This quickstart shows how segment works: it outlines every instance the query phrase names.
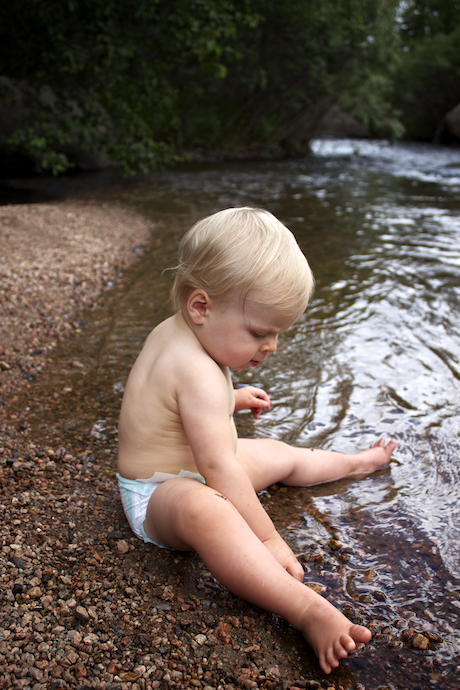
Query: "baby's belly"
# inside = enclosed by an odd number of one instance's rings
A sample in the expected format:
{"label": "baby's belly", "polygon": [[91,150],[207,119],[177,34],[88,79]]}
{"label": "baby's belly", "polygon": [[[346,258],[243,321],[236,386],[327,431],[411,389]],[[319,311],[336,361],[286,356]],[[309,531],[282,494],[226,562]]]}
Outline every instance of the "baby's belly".
{"label": "baby's belly", "polygon": [[176,444],[173,451],[171,446],[159,444],[152,444],[151,448],[147,449],[144,447],[120,443],[118,457],[118,470],[121,475],[128,479],[147,479],[153,476],[154,472],[163,472],[171,474],[177,474],[182,470],[188,470],[194,472],[198,472],[190,446],[179,446]]}

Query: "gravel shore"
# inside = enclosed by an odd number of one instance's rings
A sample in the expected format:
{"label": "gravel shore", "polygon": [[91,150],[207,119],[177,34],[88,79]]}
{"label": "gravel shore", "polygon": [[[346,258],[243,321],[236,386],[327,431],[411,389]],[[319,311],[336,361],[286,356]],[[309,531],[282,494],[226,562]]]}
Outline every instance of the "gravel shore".
{"label": "gravel shore", "polygon": [[135,259],[151,234],[151,222],[118,204],[66,202],[58,203],[0,207],[0,476],[1,506],[0,687],[39,690],[76,687],[106,689],[202,688],[206,690],[273,688],[359,688],[344,669],[325,680],[301,638],[282,621],[234,597],[213,578],[196,555],[169,552],[141,542],[133,537],[123,516],[113,474],[106,459],[95,454],[82,444],[64,439],[62,445],[53,447],[29,427],[27,407],[18,409],[18,400],[26,398],[35,382],[46,375],[46,357],[55,345],[80,331],[79,312],[95,308]]}

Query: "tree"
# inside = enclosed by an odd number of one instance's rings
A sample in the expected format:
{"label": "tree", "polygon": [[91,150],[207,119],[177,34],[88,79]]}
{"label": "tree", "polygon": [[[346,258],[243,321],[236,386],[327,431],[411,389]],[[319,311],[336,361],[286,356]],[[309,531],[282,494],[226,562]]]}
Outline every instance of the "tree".
{"label": "tree", "polygon": [[22,98],[23,116],[9,142],[32,157],[40,169],[60,173],[70,165],[67,146],[76,143],[86,149],[103,153],[127,171],[145,171],[176,160],[179,151],[196,147],[241,148],[256,146],[259,151],[293,150],[308,143],[321,117],[350,85],[392,31],[394,0],[242,0],[95,0],[12,0],[0,6],[0,73],[3,77],[3,98],[11,100],[13,91]]}
{"label": "tree", "polygon": [[[104,153],[129,171],[135,168],[146,171],[175,159],[175,137],[180,124],[177,115],[177,106],[180,98],[174,78],[176,72],[199,68],[203,73],[222,74],[222,43],[230,43],[240,26],[258,21],[247,9],[245,0],[237,3],[220,0],[182,0],[172,3],[166,0],[78,0],[11,0],[0,7],[0,66],[10,85],[21,92],[27,116],[10,141],[36,159],[40,168],[58,174],[70,165],[63,147],[75,141],[87,149]],[[11,98],[11,91],[4,87],[2,96]]]}
{"label": "tree", "polygon": [[[186,106],[208,114],[208,130],[202,129],[203,144],[207,139],[231,149],[252,147],[267,152],[285,149],[288,153],[303,150],[317,129],[318,124],[329,108],[338,101],[342,94],[356,85],[366,68],[386,60],[389,44],[393,41],[396,3],[391,0],[324,0],[320,3],[313,0],[261,0],[252,4],[260,19],[255,26],[247,27],[239,34],[236,52],[223,59],[228,75],[226,81],[209,83],[194,103]],[[194,129],[199,118],[191,117],[186,136],[198,141],[201,133]]]}

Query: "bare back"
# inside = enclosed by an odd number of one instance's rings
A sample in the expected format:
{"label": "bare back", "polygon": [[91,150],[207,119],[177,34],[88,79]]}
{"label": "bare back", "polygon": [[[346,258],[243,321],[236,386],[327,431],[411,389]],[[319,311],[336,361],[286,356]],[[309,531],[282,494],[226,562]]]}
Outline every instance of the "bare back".
{"label": "bare back", "polygon": [[212,368],[212,376],[224,377],[228,387],[229,407],[229,423],[234,428],[232,416],[234,409],[234,397],[228,369],[221,369],[208,355],[180,313],[159,324],[150,334],[131,371],[125,389],[119,423],[118,471],[126,479],[148,479],[156,472],[176,474],[181,470],[198,471],[180,416],[178,396],[178,388],[192,366],[196,370]]}

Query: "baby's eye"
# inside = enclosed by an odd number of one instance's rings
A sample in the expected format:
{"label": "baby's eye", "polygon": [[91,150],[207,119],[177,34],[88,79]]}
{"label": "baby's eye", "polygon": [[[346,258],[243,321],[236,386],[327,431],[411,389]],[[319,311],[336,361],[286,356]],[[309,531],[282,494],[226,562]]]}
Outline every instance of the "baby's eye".
{"label": "baby's eye", "polygon": [[264,334],[260,334],[255,332],[251,332],[251,335],[255,338],[259,339],[263,339],[265,336]]}

